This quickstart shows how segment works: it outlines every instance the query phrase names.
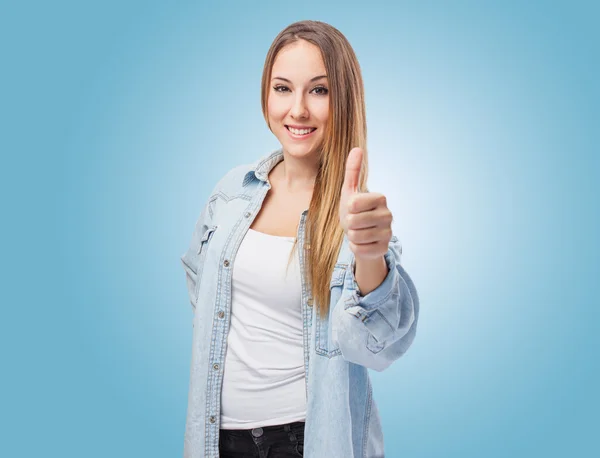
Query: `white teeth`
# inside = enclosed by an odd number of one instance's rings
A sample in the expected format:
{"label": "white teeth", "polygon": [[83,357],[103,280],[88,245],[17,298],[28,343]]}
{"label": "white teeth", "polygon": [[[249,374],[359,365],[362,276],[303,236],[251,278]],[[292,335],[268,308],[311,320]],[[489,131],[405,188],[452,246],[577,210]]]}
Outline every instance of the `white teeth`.
{"label": "white teeth", "polygon": [[296,135],[304,135],[309,133],[316,129],[313,128],[305,129],[298,130],[288,126],[288,129],[293,133]]}

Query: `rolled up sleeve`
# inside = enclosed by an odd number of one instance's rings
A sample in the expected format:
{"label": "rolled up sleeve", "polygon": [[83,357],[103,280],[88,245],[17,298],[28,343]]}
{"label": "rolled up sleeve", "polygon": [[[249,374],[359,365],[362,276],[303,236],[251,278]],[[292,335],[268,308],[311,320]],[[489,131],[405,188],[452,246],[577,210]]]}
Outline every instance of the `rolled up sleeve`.
{"label": "rolled up sleeve", "polygon": [[354,274],[355,257],[349,263],[345,274],[344,289],[332,312],[332,339],[337,342],[343,357],[349,361],[381,372],[406,352],[415,338],[419,312],[419,300],[414,283],[400,262],[402,247],[395,235],[390,242],[388,250],[384,257],[389,270],[383,282],[375,289],[364,296],[360,296]]}

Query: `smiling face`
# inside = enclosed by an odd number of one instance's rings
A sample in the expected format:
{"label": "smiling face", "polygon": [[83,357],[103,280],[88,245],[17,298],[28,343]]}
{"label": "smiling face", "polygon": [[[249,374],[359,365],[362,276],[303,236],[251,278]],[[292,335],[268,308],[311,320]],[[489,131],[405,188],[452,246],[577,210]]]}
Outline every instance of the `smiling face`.
{"label": "smiling face", "polygon": [[313,154],[318,147],[322,143],[329,111],[329,90],[324,63],[319,48],[311,43],[304,40],[299,40],[282,48],[275,59],[273,64],[267,105],[269,122],[273,132],[281,143],[284,150],[292,156],[299,157]]}

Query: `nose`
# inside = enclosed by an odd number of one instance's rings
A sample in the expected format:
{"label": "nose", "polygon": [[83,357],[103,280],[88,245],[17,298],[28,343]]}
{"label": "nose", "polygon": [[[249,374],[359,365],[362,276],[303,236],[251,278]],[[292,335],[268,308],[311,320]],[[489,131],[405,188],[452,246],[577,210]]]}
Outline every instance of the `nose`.
{"label": "nose", "polygon": [[304,96],[300,90],[295,98],[293,105],[291,109],[291,114],[292,118],[297,119],[306,118],[308,115],[308,111],[304,100]]}

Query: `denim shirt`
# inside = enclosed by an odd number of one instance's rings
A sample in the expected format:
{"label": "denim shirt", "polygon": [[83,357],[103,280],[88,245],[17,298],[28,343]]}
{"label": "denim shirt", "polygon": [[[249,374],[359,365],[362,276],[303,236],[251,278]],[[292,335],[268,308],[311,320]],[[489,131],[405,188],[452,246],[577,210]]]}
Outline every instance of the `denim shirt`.
{"label": "denim shirt", "polygon": [[[302,275],[301,299],[306,390],[306,416],[304,442],[304,456],[308,458],[349,458],[384,457],[384,445],[381,421],[373,395],[368,369],[382,371],[405,353],[414,340],[419,312],[419,301],[414,284],[400,263],[402,249],[397,237],[393,235],[385,258],[389,271],[381,284],[363,297],[359,293],[354,276],[354,257],[345,236],[330,281],[330,308],[328,317],[321,319],[316,312],[306,278]],[[217,184],[206,203],[196,224],[190,246],[181,258],[186,275],[188,292],[193,312],[192,354],[184,444],[184,458],[219,458],[220,402],[228,332],[231,316],[232,271],[239,246],[257,214],[271,185],[268,179],[269,171],[284,158],[281,147],[258,160],[255,164],[241,165],[230,170]],[[308,209],[301,213],[297,237],[300,271],[304,271],[305,225]]]}

